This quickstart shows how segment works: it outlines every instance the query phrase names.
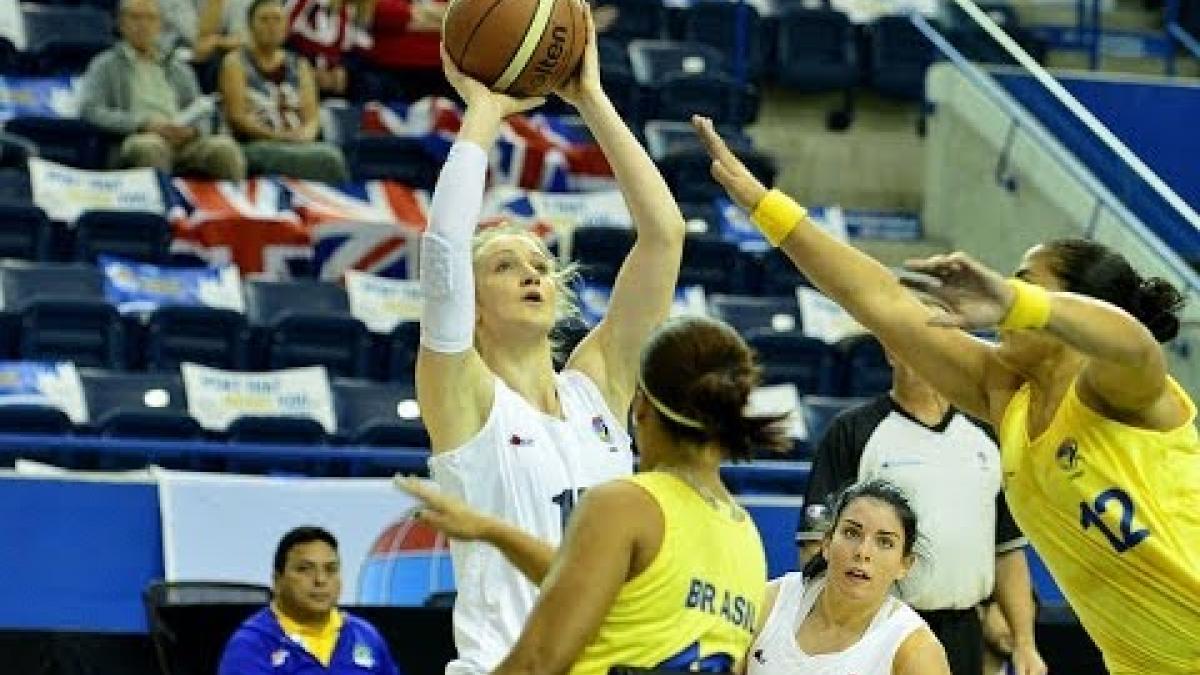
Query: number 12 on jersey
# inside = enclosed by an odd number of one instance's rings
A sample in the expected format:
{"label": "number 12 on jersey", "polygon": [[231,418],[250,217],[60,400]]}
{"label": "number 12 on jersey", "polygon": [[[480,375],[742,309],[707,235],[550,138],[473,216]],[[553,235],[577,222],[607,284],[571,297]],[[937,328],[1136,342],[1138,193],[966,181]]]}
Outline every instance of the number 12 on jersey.
{"label": "number 12 on jersey", "polygon": [[[1143,528],[1133,530],[1133,520],[1135,516],[1135,507],[1128,493],[1121,489],[1114,487],[1099,494],[1091,504],[1080,502],[1081,515],[1080,520],[1082,528],[1086,530],[1093,525],[1106,537],[1117,553],[1123,553],[1135,547],[1150,535],[1150,530]],[[1114,533],[1100,517],[1106,510],[1110,502],[1116,502],[1122,509],[1118,533]]]}

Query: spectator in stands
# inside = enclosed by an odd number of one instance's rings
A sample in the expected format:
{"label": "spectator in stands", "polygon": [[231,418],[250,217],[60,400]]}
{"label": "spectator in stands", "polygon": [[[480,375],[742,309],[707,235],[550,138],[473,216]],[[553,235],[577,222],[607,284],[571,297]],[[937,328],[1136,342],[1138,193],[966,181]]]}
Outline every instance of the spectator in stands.
{"label": "spectator in stands", "polygon": [[281,0],[254,0],[247,11],[250,37],[248,45],[225,55],[219,86],[227,121],[243,144],[249,171],[258,174],[282,175],[331,182],[342,182],[348,178],[345,162],[340,150],[334,145],[316,140],[319,130],[318,95],[311,67],[306,61],[283,47],[286,36],[285,19]]}
{"label": "spectator in stands", "polygon": [[378,0],[372,24],[372,44],[365,54],[367,62],[391,72],[389,87],[411,101],[427,95],[450,96],[452,91],[442,72],[440,56],[440,30],[447,6],[446,0]]}
{"label": "spectator in stands", "polygon": [[1009,512],[1001,490],[1002,479],[999,452],[989,428],[960,412],[890,352],[885,352],[894,372],[891,391],[836,417],[817,448],[804,502],[806,506],[797,537],[808,559],[824,539],[831,498],[847,486],[860,481],[881,478],[905,490],[922,524],[922,557],[898,587],[899,597],[919,611],[946,649],[954,675],[978,675],[983,663],[983,633],[976,606],[996,592],[997,603],[1015,627],[1013,657],[1016,675],[1042,675],[1047,671],[1034,643],[1034,608],[1029,573],[1023,549],[1026,543]]}
{"label": "spectator in stands", "polygon": [[285,5],[289,38],[288,46],[310,60],[314,68],[314,77],[320,93],[336,96],[346,96],[350,87],[350,75],[349,60],[363,50],[371,46],[371,25],[377,0],[286,0]]}
{"label": "spectator in stands", "polygon": [[93,59],[82,79],[81,112],[83,119],[110,132],[126,135],[119,149],[118,163],[126,167],[152,167],[167,172],[175,170],[223,179],[239,180],[245,177],[245,161],[236,142],[225,135],[209,135],[210,114],[183,115],[189,107],[202,102],[195,76],[186,64],[174,58],[164,58],[157,45],[162,21],[158,0],[122,0],[119,10],[119,28],[123,40]]}
{"label": "spectator in stands", "polygon": [[362,619],[338,610],[336,606],[341,590],[341,570],[336,538],[329,532],[319,527],[305,526],[288,531],[279,542],[274,557],[272,603],[246,620],[234,633],[224,649],[218,671],[218,675],[261,675],[274,672],[285,672],[291,675],[344,675],[367,673],[400,675],[384,640],[371,625]]}

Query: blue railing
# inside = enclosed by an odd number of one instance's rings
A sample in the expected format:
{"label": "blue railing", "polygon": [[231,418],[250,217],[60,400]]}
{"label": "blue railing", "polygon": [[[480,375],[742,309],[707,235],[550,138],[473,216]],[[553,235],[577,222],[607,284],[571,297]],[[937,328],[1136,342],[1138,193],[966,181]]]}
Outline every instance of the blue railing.
{"label": "blue railing", "polygon": [[1029,85],[1012,87],[1023,94],[1040,83],[1040,95],[1067,112],[1048,123],[1019,104],[1003,82],[970,61],[921,15],[913,14],[910,19],[919,31],[979,90],[1010,117],[1015,129],[1031,136],[1075,179],[1089,191],[1096,201],[1095,213],[1103,209],[1112,213],[1144,244],[1158,255],[1177,277],[1192,289],[1200,291],[1200,278],[1177,252],[1194,253],[1200,260],[1200,219],[1187,205],[1080,104],[969,0],[954,0],[986,31],[993,35],[1027,71],[1029,76],[1019,81]]}

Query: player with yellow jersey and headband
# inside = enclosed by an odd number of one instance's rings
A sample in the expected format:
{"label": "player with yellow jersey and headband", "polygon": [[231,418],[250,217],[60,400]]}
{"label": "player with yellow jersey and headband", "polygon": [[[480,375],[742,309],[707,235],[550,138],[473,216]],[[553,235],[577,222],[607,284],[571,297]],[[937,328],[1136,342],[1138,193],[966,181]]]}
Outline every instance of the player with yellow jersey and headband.
{"label": "player with yellow jersey and headband", "polygon": [[[1200,674],[1200,442],[1194,425],[1196,406],[1169,374],[1161,345],[1177,335],[1182,297],[1167,281],[1141,278],[1120,253],[1084,239],[1051,241],[1028,250],[1013,279],[1006,279],[961,252],[908,263],[904,283],[870,257],[824,233],[807,219],[805,210],[779,191],[768,191],[727,148],[707,119],[693,120],[713,159],[712,173],[738,204],[750,211],[764,235],[790,257],[807,278],[850,313],[959,408],[993,423],[999,433],[1007,499],[1016,521],[1045,562],[1114,675]],[[999,344],[976,339],[967,330],[999,327]],[[904,286],[924,292],[939,308],[931,309]]]}
{"label": "player with yellow jersey and headband", "polygon": [[530,579],[540,582],[541,592],[519,640],[494,673],[507,674],[537,672],[606,675],[613,666],[697,672],[739,672],[760,621],[767,579],[763,546],[754,523],[722,484],[719,471],[723,460],[748,458],[754,449],[787,447],[781,416],[756,416],[744,412],[750,393],[759,383],[759,371],[745,342],[730,326],[712,319],[693,317],[670,320],[656,331],[643,350],[633,406],[633,428],[640,450],[640,474],[588,489],[575,510],[559,551],[507,524],[478,513],[420,481],[403,480],[400,485],[426,503],[419,517],[457,539],[480,540],[495,545]]}

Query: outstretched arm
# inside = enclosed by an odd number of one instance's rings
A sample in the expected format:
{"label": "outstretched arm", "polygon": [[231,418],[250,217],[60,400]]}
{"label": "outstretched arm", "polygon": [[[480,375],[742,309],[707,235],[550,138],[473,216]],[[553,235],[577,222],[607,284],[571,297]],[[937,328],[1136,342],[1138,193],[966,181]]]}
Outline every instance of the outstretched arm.
{"label": "outstretched arm", "polygon": [[1078,294],[1051,290],[1028,281],[1037,281],[1053,289],[1058,283],[1053,279],[1035,279],[1031,269],[1020,269],[1016,279],[1006,279],[965,254],[957,253],[907,263],[910,268],[925,275],[915,282],[922,291],[936,298],[946,310],[934,320],[936,325],[965,328],[999,327],[1012,330],[1045,330],[1087,358],[1078,381],[1078,392],[1083,402],[1107,416],[1132,425],[1165,430],[1184,424],[1190,411],[1168,388],[1165,355],[1152,333],[1141,322],[1114,304]]}
{"label": "outstretched arm", "polygon": [[995,420],[1016,385],[1011,378],[996,378],[998,363],[985,343],[959,331],[949,331],[928,326],[931,311],[901,285],[892,272],[866,254],[824,232],[807,218],[803,210],[788,210],[789,199],[776,192],[770,193],[727,147],[707,118],[696,117],[692,120],[712,159],[712,174],[736,203],[755,214],[756,221],[771,220],[781,237],[776,243],[813,283],[848,312],[930,382],[936,383],[943,394],[960,408],[980,418]]}
{"label": "outstretched arm", "polygon": [[421,323],[421,339],[416,366],[417,394],[434,453],[460,447],[482,428],[492,404],[492,377],[474,347],[475,295],[471,243],[480,214],[487,168],[487,152],[498,135],[504,117],[527,110],[541,103],[540,99],[519,100],[489,91],[486,87],[460,73],[443,50],[443,65],[448,79],[468,105],[457,139],[441,172],[433,194],[429,226],[422,238],[420,282],[424,299]]}
{"label": "outstretched arm", "polygon": [[505,522],[472,509],[461,501],[440,491],[426,480],[397,477],[396,485],[422,502],[417,514],[418,519],[429,524],[453,539],[484,542],[499,550],[528,580],[539,586],[547,574],[556,552],[554,547]]}
{"label": "outstretched arm", "polygon": [[614,413],[622,419],[632,399],[641,346],[649,335],[669,314],[677,281],[686,227],[680,211],[665,181],[647,153],[628,128],[600,85],[595,29],[588,11],[589,40],[580,71],[559,94],[575,105],[600,145],[613,170],[636,229],[636,239],[617,276],[608,310],[603,320],[582,342],[568,364],[588,374],[600,387]]}
{"label": "outstretched arm", "polygon": [[660,510],[657,518],[646,517],[657,509],[656,502],[640,488],[625,481],[616,481],[588,490],[573,515],[561,549],[544,581],[536,604],[514,649],[493,672],[497,675],[561,675],[567,673],[601,626],[623,584],[630,576],[638,548],[652,537],[646,533],[657,527],[657,539],[661,540],[663,523]]}

